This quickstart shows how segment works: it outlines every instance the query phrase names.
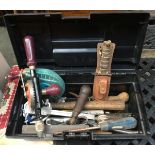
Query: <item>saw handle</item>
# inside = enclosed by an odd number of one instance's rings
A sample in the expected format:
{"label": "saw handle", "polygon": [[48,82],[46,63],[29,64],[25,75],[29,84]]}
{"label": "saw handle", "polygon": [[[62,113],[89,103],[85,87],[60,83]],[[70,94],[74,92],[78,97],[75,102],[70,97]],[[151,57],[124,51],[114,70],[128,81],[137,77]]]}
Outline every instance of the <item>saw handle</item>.
{"label": "saw handle", "polygon": [[32,66],[36,66],[36,62],[35,51],[34,40],[32,36],[28,35],[26,36],[25,36],[23,40],[24,44],[25,51],[26,53],[27,61],[27,65],[28,67]]}

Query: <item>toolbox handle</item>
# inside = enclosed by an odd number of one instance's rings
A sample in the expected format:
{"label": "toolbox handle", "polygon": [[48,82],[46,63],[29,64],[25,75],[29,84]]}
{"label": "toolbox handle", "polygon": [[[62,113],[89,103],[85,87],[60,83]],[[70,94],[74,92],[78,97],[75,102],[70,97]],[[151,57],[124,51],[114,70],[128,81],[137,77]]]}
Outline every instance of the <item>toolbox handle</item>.
{"label": "toolbox handle", "polygon": [[28,35],[26,36],[25,36],[23,41],[24,43],[25,50],[27,59],[27,66],[36,66],[36,62],[35,51],[34,40],[32,36]]}

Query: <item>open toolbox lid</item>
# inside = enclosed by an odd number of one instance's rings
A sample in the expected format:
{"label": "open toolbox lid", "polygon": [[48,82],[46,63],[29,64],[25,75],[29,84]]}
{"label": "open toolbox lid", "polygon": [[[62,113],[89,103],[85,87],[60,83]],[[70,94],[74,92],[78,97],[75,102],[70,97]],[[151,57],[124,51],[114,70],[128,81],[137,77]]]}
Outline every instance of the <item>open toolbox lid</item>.
{"label": "open toolbox lid", "polygon": [[35,41],[36,53],[38,67],[52,68],[57,69],[66,70],[67,67],[73,70],[79,68],[84,68],[86,69],[91,68],[96,69],[96,53],[97,43],[102,42],[105,40],[110,40],[117,45],[114,54],[112,66],[112,71],[113,69],[120,70],[135,70],[139,63],[148,22],[149,20],[149,13],[131,13],[93,13],[88,17],[63,17],[62,14],[31,14],[9,15],[5,15],[5,22],[11,41],[18,62],[19,68],[26,67],[26,57],[24,48],[23,43],[23,39],[25,35],[32,35]]}

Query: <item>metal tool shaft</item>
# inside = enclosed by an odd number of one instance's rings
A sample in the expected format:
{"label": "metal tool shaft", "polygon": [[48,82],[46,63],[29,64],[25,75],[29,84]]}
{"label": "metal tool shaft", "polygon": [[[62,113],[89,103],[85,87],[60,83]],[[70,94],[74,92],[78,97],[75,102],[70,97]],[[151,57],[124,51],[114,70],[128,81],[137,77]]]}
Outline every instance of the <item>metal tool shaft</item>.
{"label": "metal tool shaft", "polygon": [[35,103],[36,101],[35,106],[35,112],[37,117],[39,118],[41,115],[41,98],[39,86],[39,82],[36,76],[35,70],[30,70],[32,76],[32,80],[34,88],[35,94]]}

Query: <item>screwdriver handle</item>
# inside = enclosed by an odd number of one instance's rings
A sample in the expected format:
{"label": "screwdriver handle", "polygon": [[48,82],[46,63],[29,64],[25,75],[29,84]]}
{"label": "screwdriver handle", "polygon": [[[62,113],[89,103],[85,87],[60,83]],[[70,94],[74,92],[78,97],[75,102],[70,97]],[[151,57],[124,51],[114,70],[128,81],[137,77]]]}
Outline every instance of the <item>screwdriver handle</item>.
{"label": "screwdriver handle", "polygon": [[35,51],[34,40],[32,36],[28,35],[26,36],[25,36],[23,40],[24,44],[25,51],[26,53],[27,61],[27,65],[28,67],[32,66],[36,66],[36,62]]}
{"label": "screwdriver handle", "polygon": [[118,120],[112,121],[113,120],[106,122],[101,122],[100,125],[101,130],[107,131],[115,129],[132,129],[136,127],[137,125],[137,120],[133,117],[124,117],[126,118],[122,118]]}

